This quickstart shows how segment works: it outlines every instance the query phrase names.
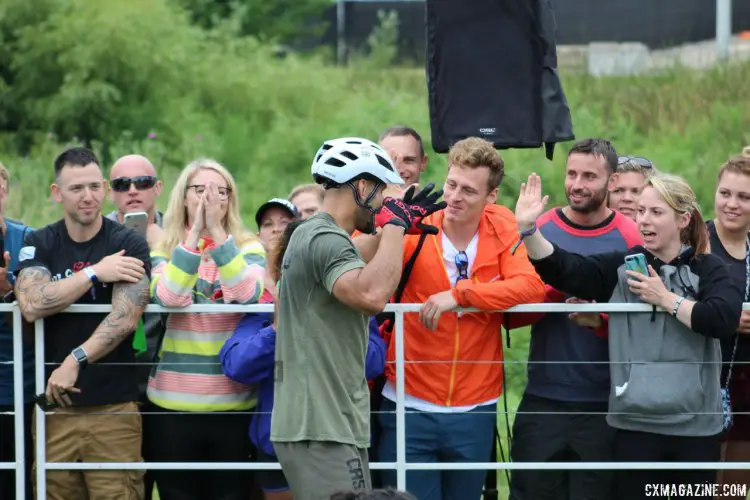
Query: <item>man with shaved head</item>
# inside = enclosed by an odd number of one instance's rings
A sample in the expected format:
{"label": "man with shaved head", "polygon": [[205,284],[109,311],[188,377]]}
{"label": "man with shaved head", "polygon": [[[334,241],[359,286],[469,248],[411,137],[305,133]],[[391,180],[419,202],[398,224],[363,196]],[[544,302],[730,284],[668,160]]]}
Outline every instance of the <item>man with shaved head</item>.
{"label": "man with shaved head", "polygon": [[[156,209],[156,201],[162,190],[162,182],[158,178],[155,167],[146,157],[135,154],[120,157],[113,165],[110,171],[109,190],[110,200],[117,206],[116,210],[108,214],[107,218],[123,224],[126,213],[145,212],[149,215],[146,237],[149,246],[152,250],[163,234],[162,227],[163,214]],[[152,461],[150,432],[151,427],[148,415],[152,407],[146,396],[146,389],[149,375],[156,356],[159,340],[163,336],[164,324],[161,314],[156,313],[144,314],[142,321],[143,331],[146,338],[146,350],[136,355],[139,396],[143,430],[142,455],[145,461]],[[144,479],[145,487],[145,500],[151,500],[154,482],[151,473],[147,471]]]}
{"label": "man with shaved head", "polygon": [[106,216],[123,224],[125,214],[135,212],[145,212],[149,214],[149,223],[146,238],[152,249],[161,236],[162,214],[156,210],[156,200],[162,189],[162,183],[158,178],[155,167],[146,157],[134,154],[124,156],[118,159],[111,168],[109,184],[110,198],[113,203],[117,205],[117,209]]}

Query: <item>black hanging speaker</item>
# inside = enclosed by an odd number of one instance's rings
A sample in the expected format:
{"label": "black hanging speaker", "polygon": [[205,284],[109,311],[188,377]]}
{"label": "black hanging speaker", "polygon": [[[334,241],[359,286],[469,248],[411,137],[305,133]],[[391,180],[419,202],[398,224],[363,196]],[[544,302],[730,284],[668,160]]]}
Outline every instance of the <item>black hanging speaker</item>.
{"label": "black hanging speaker", "polygon": [[[455,142],[470,136],[481,137],[493,143],[496,148],[536,148],[546,144],[551,158],[551,143],[573,139],[569,111],[553,66],[551,79],[548,66],[556,63],[554,40],[554,19],[550,24],[544,16],[552,16],[550,0],[426,0],[426,56],[431,132],[433,149],[439,153],[446,153]],[[549,104],[554,106],[554,114],[544,110]],[[545,123],[545,117],[556,120],[556,123]]]}

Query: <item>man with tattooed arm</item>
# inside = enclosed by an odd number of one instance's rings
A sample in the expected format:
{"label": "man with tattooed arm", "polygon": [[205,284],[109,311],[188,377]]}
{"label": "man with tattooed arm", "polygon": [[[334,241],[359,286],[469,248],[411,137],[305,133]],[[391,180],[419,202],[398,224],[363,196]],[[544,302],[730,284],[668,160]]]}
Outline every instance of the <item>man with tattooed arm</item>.
{"label": "man with tattooed arm", "polygon": [[[54,162],[55,182],[52,186],[52,196],[63,208],[63,219],[29,234],[20,250],[15,293],[23,315],[27,321],[45,320],[45,362],[47,366],[46,401],[55,407],[55,413],[46,415],[46,453],[48,462],[141,462],[141,418],[136,405],[138,393],[134,351],[132,345],[134,331],[149,299],[150,265],[148,243],[140,234],[102,216],[101,210],[106,191],[106,183],[95,155],[85,148],[71,148],[62,153]],[[92,470],[88,471],[47,471],[47,498],[53,500],[81,498],[115,498],[129,500],[143,500],[143,471]],[[73,304],[112,304],[110,313],[60,313]]]}

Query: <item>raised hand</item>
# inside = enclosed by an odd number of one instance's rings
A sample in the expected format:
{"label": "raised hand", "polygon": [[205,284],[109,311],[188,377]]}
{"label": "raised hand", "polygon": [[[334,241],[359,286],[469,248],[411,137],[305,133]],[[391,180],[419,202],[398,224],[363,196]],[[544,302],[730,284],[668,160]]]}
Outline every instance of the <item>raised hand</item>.
{"label": "raised hand", "polygon": [[389,197],[384,199],[382,206],[377,212],[374,218],[375,226],[380,227],[391,224],[404,228],[405,232],[411,227],[414,218],[406,204],[401,200]]}
{"label": "raised hand", "polygon": [[13,286],[8,279],[9,270],[10,266],[10,255],[7,251],[3,253],[4,265],[0,270],[0,294],[4,295],[13,290]]}
{"label": "raised hand", "polygon": [[206,226],[205,213],[205,192],[201,196],[197,207],[190,231],[196,235],[200,234]]}
{"label": "raised hand", "polygon": [[221,228],[222,222],[222,203],[217,186],[213,183],[209,183],[205,190],[204,197],[205,222],[207,229],[212,230]]}
{"label": "raised hand", "polygon": [[[435,185],[431,182],[421,190],[418,194],[414,195],[416,188],[416,184],[409,187],[404,194],[402,202],[411,216],[411,221],[407,229],[407,234],[438,234],[438,228],[434,226],[421,223],[423,219],[433,213],[446,207],[446,201],[436,201],[443,195],[443,190],[433,191]],[[388,218],[385,214],[381,216],[379,212],[375,219],[376,226],[381,227],[387,222]],[[383,206],[385,207],[392,198],[385,198]]]}
{"label": "raised hand", "polygon": [[544,211],[549,198],[548,196],[542,197],[542,184],[541,179],[536,173],[532,173],[528,178],[527,183],[521,183],[520,192],[515,211],[515,215],[519,230],[523,231],[531,229],[535,224],[537,219],[541,216]]}

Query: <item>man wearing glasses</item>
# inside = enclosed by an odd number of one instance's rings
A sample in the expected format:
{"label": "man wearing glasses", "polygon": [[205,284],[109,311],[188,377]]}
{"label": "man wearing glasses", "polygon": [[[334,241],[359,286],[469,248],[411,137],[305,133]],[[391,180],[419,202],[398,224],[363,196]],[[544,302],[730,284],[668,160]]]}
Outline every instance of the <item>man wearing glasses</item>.
{"label": "man wearing glasses", "polygon": [[[148,223],[145,234],[149,247],[153,249],[161,237],[163,216],[156,206],[156,202],[162,190],[162,182],[158,178],[156,170],[152,163],[144,156],[133,154],[122,157],[115,161],[110,171],[109,190],[110,200],[116,205],[116,209],[108,214],[107,218],[122,224],[127,213],[146,212],[148,216]],[[151,461],[149,432],[150,428],[147,415],[152,408],[146,394],[146,388],[159,340],[165,331],[161,313],[150,313],[143,316],[136,336],[145,336],[146,347],[136,346],[136,357],[140,408],[143,418],[143,442],[142,453],[145,461]],[[153,483],[151,472],[147,471],[144,478],[146,500],[152,499]]]}
{"label": "man wearing glasses", "polygon": [[619,212],[635,221],[637,210],[637,202],[641,192],[648,178],[656,173],[656,169],[650,160],[637,156],[622,156],[618,158],[618,164],[616,173],[613,177],[613,183],[609,192],[608,207]]}
{"label": "man wearing glasses", "polygon": [[162,182],[158,179],[155,167],[148,159],[140,155],[127,155],[120,158],[115,162],[110,171],[109,190],[110,199],[118,208],[108,214],[107,218],[123,223],[125,214],[137,212],[146,212],[149,217],[146,235],[149,245],[152,249],[161,237],[162,215],[156,208],[156,201],[162,190]]}
{"label": "man wearing glasses", "polygon": [[[531,265],[522,246],[514,254],[510,250],[519,238],[517,225],[512,211],[495,204],[504,173],[503,161],[491,143],[479,138],[469,138],[455,143],[448,156],[449,170],[443,189],[446,208],[425,219],[425,223],[439,228],[438,235],[409,236],[405,239],[403,257],[405,264],[419,251],[400,301],[404,303],[425,303],[419,313],[404,315],[406,418],[406,453],[408,462],[488,462],[491,458],[497,415],[497,401],[503,387],[501,363],[503,359],[501,330],[502,314],[487,312],[454,312],[458,307],[493,311],[506,309],[520,304],[542,302],[545,287]],[[406,474],[409,492],[421,499],[475,499],[481,496],[486,474],[484,470],[411,471]],[[385,462],[396,461],[396,398],[395,343],[390,341],[380,418],[382,430],[379,460]],[[384,484],[396,486],[395,471],[384,471]]]}

